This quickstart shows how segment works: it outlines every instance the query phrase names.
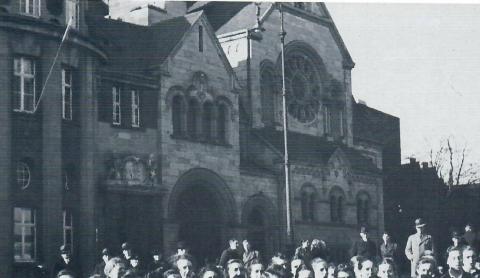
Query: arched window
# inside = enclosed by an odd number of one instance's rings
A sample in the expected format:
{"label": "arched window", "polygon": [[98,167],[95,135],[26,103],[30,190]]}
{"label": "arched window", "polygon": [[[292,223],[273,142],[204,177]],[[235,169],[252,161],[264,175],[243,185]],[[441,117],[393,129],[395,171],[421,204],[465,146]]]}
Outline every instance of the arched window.
{"label": "arched window", "polygon": [[218,104],[217,117],[217,138],[220,143],[226,143],[228,142],[227,137],[227,120],[228,110],[227,106],[223,103]]}
{"label": "arched window", "polygon": [[213,130],[213,118],[214,120],[213,111],[213,104],[210,102],[205,102],[203,106],[202,128],[203,133],[203,137],[206,141],[210,141],[212,140]]}
{"label": "arched window", "polygon": [[368,224],[369,220],[370,206],[370,198],[368,194],[364,192],[362,192],[357,195],[357,220],[358,224]]}
{"label": "arched window", "polygon": [[22,190],[23,190],[27,189],[30,185],[31,181],[31,173],[30,166],[27,160],[22,160],[17,163],[16,172],[16,177],[17,187]]}
{"label": "arched window", "polygon": [[315,208],[315,191],[314,187],[310,184],[307,184],[302,187],[301,194],[301,206],[302,220],[307,221],[314,221],[315,219],[315,214],[314,216]]}
{"label": "arched window", "polygon": [[261,101],[262,109],[262,119],[265,125],[273,125],[275,121],[275,83],[273,67],[265,66],[261,69],[260,80]]}
{"label": "arched window", "polygon": [[183,118],[185,114],[185,105],[183,99],[183,97],[179,95],[175,95],[173,98],[172,103],[172,117],[173,135],[176,136],[181,136],[184,134],[183,121],[184,123]]}
{"label": "arched window", "polygon": [[187,132],[190,138],[195,139],[197,139],[198,135],[198,126],[197,121],[199,114],[199,105],[197,100],[193,98],[191,99],[190,99],[188,104],[187,119]]}
{"label": "arched window", "polygon": [[330,217],[332,222],[339,223],[343,223],[344,221],[344,194],[342,190],[338,188],[334,188],[330,193]]}

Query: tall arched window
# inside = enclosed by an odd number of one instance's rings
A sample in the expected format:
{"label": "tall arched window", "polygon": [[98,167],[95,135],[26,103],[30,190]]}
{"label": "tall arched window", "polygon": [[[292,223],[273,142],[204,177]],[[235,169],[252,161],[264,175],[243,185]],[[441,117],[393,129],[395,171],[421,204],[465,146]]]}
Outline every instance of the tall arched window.
{"label": "tall arched window", "polygon": [[332,222],[339,223],[343,223],[344,221],[344,195],[343,191],[339,188],[335,188],[331,190],[330,195],[330,217]]}
{"label": "tall arched window", "polygon": [[183,118],[185,114],[185,105],[183,100],[183,96],[177,95],[173,97],[172,104],[172,117],[173,135],[176,136],[180,136],[184,135]]}
{"label": "tall arched window", "polygon": [[315,191],[314,187],[310,184],[306,184],[302,187],[301,192],[301,206],[302,220],[307,221],[314,221],[315,219]]}
{"label": "tall arched window", "polygon": [[261,70],[260,79],[261,102],[262,110],[262,119],[265,125],[273,125],[275,121],[275,81],[273,67],[271,66],[263,66]]}
{"label": "tall arched window", "polygon": [[189,137],[193,139],[197,139],[198,135],[198,126],[197,121],[199,114],[199,105],[197,100],[193,98],[191,99],[190,99],[188,104],[187,121],[187,130]]}
{"label": "tall arched window", "polygon": [[368,194],[364,192],[362,192],[357,195],[357,220],[358,224],[368,224],[369,220],[370,206],[370,198]]}
{"label": "tall arched window", "polygon": [[205,102],[203,106],[202,128],[203,133],[203,137],[206,141],[210,141],[212,140],[213,130],[213,121],[214,117],[213,112],[213,104],[210,102]]}
{"label": "tall arched window", "polygon": [[218,106],[217,115],[217,138],[220,143],[227,143],[227,121],[228,109],[226,105],[224,103],[220,103]]}

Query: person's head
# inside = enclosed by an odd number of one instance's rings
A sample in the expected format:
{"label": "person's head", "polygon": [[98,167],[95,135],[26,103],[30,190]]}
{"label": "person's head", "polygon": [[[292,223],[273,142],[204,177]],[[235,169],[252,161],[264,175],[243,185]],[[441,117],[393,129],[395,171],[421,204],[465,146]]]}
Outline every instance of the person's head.
{"label": "person's head", "polygon": [[455,230],[453,231],[452,231],[451,235],[451,239],[453,243],[454,246],[458,246],[460,242],[461,236],[459,232]]}
{"label": "person's head", "polygon": [[276,264],[273,263],[266,269],[262,275],[262,278],[284,278],[288,277],[287,273],[285,268],[280,265]]}
{"label": "person's head", "polygon": [[107,248],[104,248],[102,251],[102,259],[105,263],[109,261],[111,257],[110,252]]}
{"label": "person's head", "polygon": [[354,256],[350,259],[350,263],[353,270],[354,274],[355,277],[359,277],[359,260],[363,258],[360,256]]}
{"label": "person's head", "polygon": [[187,253],[187,249],[186,244],[184,241],[179,241],[177,244],[177,255],[185,255]]}
{"label": "person's head", "polygon": [[334,277],[336,269],[336,268],[335,264],[331,263],[328,264],[327,275],[329,277]]}
{"label": "person's head", "polygon": [[460,249],[455,247],[451,249],[450,249],[448,253],[447,261],[447,265],[448,265],[450,269],[456,270],[460,270],[462,265],[462,253]]}
{"label": "person's head", "polygon": [[288,266],[288,261],[286,257],[283,253],[279,252],[278,252],[272,257],[271,262],[271,264],[274,265],[278,265],[282,267],[282,268],[286,270]]}
{"label": "person's head", "polygon": [[228,261],[226,267],[226,278],[239,278],[244,277],[244,268],[243,263],[241,260],[237,259],[232,259]]}
{"label": "person's head", "polygon": [[358,270],[359,278],[371,278],[373,274],[373,263],[370,259],[366,258],[362,258],[362,259],[358,261]]}
{"label": "person's head", "polygon": [[242,242],[243,249],[246,251],[249,251],[251,248],[250,242],[246,239],[245,238]]}
{"label": "person's head", "polygon": [[60,246],[60,254],[63,259],[65,262],[69,262],[71,258],[71,255],[69,246],[65,245],[61,245],[63,246]]}
{"label": "person's head", "polygon": [[476,255],[475,251],[472,247],[467,245],[463,248],[462,253],[463,268],[465,272],[470,272],[475,267]]}
{"label": "person's head", "polygon": [[420,259],[419,263],[417,265],[416,270],[417,276],[418,278],[423,277],[433,277],[433,274],[434,276],[436,265],[434,260],[427,258],[422,258],[424,259]]}
{"label": "person's head", "polygon": [[384,231],[382,237],[382,238],[384,242],[388,242],[390,239],[390,235],[388,231]]}
{"label": "person's head", "polygon": [[184,256],[179,256],[176,260],[175,265],[181,277],[184,278],[188,277],[189,275],[193,270],[192,262],[191,261],[188,257]]}
{"label": "person's head", "polygon": [[422,218],[419,218],[415,220],[415,226],[417,233],[423,234],[425,230],[426,223],[424,222]]}
{"label": "person's head", "polygon": [[128,243],[126,242],[124,243],[123,243],[121,247],[122,247],[122,252],[125,258],[129,259],[131,256],[132,255],[132,251]]}
{"label": "person's head", "polygon": [[339,264],[336,269],[335,276],[335,278],[351,278],[352,275],[351,275],[347,265],[343,264]]}
{"label": "person's head", "polygon": [[175,269],[170,269],[166,271],[162,274],[163,278],[181,278],[181,277],[177,270]]}
{"label": "person's head", "polygon": [[300,258],[296,256],[294,257],[293,257],[290,263],[290,270],[293,276],[295,276],[298,268],[303,264],[304,264],[304,261]]}
{"label": "person's head", "polygon": [[130,263],[132,267],[137,267],[139,264],[139,257],[137,255],[133,255],[130,259]]}
{"label": "person's head", "polygon": [[56,278],[74,278],[76,277],[73,273],[68,270],[61,270],[56,276]]}
{"label": "person's head", "polygon": [[394,265],[392,261],[384,259],[384,260],[381,261],[378,266],[377,277],[380,278],[392,278],[396,277],[396,274]]}
{"label": "person's head", "polygon": [[303,240],[301,242],[301,247],[304,248],[308,248],[309,244],[309,240],[307,239]]}
{"label": "person's head", "polygon": [[366,227],[362,226],[360,229],[359,234],[360,232],[360,236],[365,242],[368,238],[368,229]]}
{"label": "person's head", "polygon": [[304,264],[302,264],[297,270],[296,275],[293,277],[298,278],[314,278],[314,273],[312,269],[306,265]]}
{"label": "person's head", "polygon": [[113,257],[115,258],[112,258],[107,262],[105,267],[104,270],[105,275],[109,278],[118,278],[122,276],[125,272],[127,268],[123,260],[117,257]]}
{"label": "person's head", "polygon": [[229,245],[230,249],[236,250],[238,248],[239,244],[237,239],[233,238],[229,240]]}
{"label": "person's head", "polygon": [[260,278],[264,270],[264,267],[262,263],[258,259],[253,259],[248,267],[248,277],[251,278]]}
{"label": "person's head", "polygon": [[220,276],[218,269],[216,267],[212,266],[204,266],[200,271],[198,275],[198,278],[220,278],[221,274]]}
{"label": "person's head", "polygon": [[326,261],[324,259],[320,258],[315,258],[311,261],[311,265],[313,269],[315,278],[325,278],[327,274],[327,269],[328,265]]}
{"label": "person's head", "polygon": [[469,223],[467,223],[465,227],[465,231],[468,232],[474,231],[473,230],[472,225]]}
{"label": "person's head", "polygon": [[159,251],[161,250],[156,249],[154,251],[153,249],[152,256],[154,261],[158,261],[162,259],[163,256],[161,252]]}

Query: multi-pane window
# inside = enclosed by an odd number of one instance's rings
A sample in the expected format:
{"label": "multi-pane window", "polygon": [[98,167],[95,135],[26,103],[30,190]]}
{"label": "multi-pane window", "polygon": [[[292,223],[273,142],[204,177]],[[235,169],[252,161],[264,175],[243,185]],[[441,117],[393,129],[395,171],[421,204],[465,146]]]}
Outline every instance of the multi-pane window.
{"label": "multi-pane window", "polygon": [[131,114],[132,123],[132,127],[139,127],[140,125],[140,101],[139,92],[136,90],[132,90],[131,93],[131,108],[132,116]]}
{"label": "multi-pane window", "polygon": [[35,112],[35,88],[36,84],[35,75],[35,64],[33,60],[28,58],[23,57],[19,57],[14,59],[14,69],[13,92],[14,96],[13,105],[15,111],[31,113]]}
{"label": "multi-pane window", "polygon": [[201,26],[198,26],[198,44],[199,52],[203,52],[203,26],[199,25]]}
{"label": "multi-pane window", "polygon": [[357,197],[357,220],[358,224],[368,224],[369,220],[370,200],[369,196],[365,193],[360,193]]}
{"label": "multi-pane window", "polygon": [[217,114],[217,137],[219,142],[222,143],[227,143],[227,108],[225,104],[219,104]]}
{"label": "multi-pane window", "polygon": [[14,207],[14,260],[17,262],[30,262],[36,260],[36,227],[35,210],[30,208]]}
{"label": "multi-pane window", "polygon": [[113,85],[112,90],[112,123],[115,125],[121,125],[121,92],[119,87]]}
{"label": "multi-pane window", "polygon": [[74,230],[73,229],[73,218],[72,211],[66,208],[63,212],[63,244],[70,247],[70,250],[73,251]]}
{"label": "multi-pane window", "polygon": [[203,136],[205,140],[209,141],[212,139],[213,127],[212,128],[213,120],[213,104],[210,102],[205,102],[203,106],[203,113],[202,124]]}
{"label": "multi-pane window", "polygon": [[340,223],[344,222],[344,212],[343,214],[344,206],[344,196],[343,192],[339,189],[333,189],[330,195],[330,213],[331,221],[333,222]]}
{"label": "multi-pane window", "polygon": [[194,98],[190,99],[188,104],[187,119],[187,132],[190,138],[195,139],[197,138],[198,134],[198,128],[197,121],[199,113],[199,105],[198,103]]}
{"label": "multi-pane window", "polygon": [[66,120],[72,120],[72,93],[73,95],[72,88],[72,71],[69,69],[62,69],[62,118]]}
{"label": "multi-pane window", "polygon": [[20,0],[20,12],[26,14],[36,16],[40,16],[40,0]]}
{"label": "multi-pane window", "polygon": [[65,7],[66,23],[71,22],[70,25],[72,28],[76,28],[76,30],[79,26],[79,17],[80,19],[79,12],[79,1],[77,0],[66,0]]}
{"label": "multi-pane window", "polygon": [[178,136],[179,136],[183,135],[184,131],[183,124],[183,119],[185,112],[185,107],[183,98],[179,95],[175,95],[173,98],[172,105],[172,119],[173,131],[173,135]]}
{"label": "multi-pane window", "polygon": [[312,185],[308,184],[307,184],[302,187],[301,194],[301,206],[302,220],[307,221],[314,221],[315,219],[314,210],[315,212],[315,190]]}
{"label": "multi-pane window", "polygon": [[16,179],[18,188],[22,189],[22,190],[26,189],[30,185],[31,175],[29,165],[23,162],[18,162],[16,170]]}

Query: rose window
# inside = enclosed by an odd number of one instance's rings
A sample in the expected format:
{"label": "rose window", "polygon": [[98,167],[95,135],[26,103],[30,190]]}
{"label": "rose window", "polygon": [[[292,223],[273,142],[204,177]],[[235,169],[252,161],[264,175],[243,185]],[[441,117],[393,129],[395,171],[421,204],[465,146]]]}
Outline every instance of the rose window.
{"label": "rose window", "polygon": [[301,123],[310,123],[316,119],[320,106],[320,81],[318,72],[309,58],[303,55],[292,55],[285,60],[285,81],[287,96],[288,113]]}

